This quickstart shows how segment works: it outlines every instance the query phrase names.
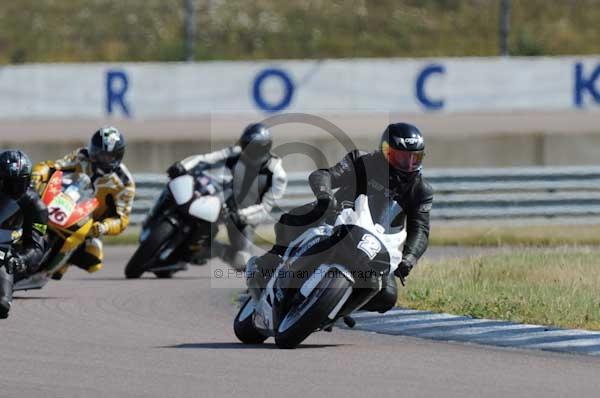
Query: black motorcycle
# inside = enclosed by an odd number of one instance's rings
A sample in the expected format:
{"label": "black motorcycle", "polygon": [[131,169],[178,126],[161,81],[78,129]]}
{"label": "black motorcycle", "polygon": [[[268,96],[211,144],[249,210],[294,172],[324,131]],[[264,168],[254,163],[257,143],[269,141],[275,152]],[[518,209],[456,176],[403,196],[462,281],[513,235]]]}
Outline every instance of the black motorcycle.
{"label": "black motorcycle", "polygon": [[130,278],[138,278],[145,272],[152,272],[159,278],[170,278],[174,273],[187,268],[186,262],[202,263],[211,257],[211,247],[217,231],[216,224],[227,208],[225,204],[227,196],[226,182],[229,175],[226,169],[216,170],[193,170],[170,180],[162,194],[143,224],[141,233],[139,246],[125,268],[125,277]]}

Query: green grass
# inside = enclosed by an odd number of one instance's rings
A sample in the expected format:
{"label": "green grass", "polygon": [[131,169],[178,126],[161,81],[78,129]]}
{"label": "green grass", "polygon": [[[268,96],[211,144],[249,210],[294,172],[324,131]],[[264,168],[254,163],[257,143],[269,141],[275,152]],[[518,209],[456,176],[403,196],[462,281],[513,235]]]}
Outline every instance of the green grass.
{"label": "green grass", "polygon": [[430,237],[430,244],[441,246],[479,246],[493,247],[508,246],[529,246],[548,247],[570,245],[600,245],[600,225],[556,225],[509,227],[448,226],[436,226],[434,221]]}
{"label": "green grass", "polygon": [[[434,221],[430,238],[430,244],[436,246],[463,246],[486,247],[519,246],[551,247],[560,246],[571,246],[600,245],[600,225],[564,226],[558,225],[523,227],[490,227],[456,226],[438,226]],[[109,245],[130,245],[138,243],[139,233],[139,227],[130,227],[121,235],[113,237],[105,237],[104,242]],[[255,236],[255,244],[262,246],[271,246],[274,241],[274,234],[272,226],[260,226]],[[218,238],[222,240],[228,240],[222,230]]]}
{"label": "green grass", "polygon": [[421,263],[411,275],[406,288],[400,288],[399,306],[465,315],[481,318],[490,318],[554,326],[600,330],[600,252],[577,249],[563,249],[531,252],[525,249],[510,253],[466,259],[455,259],[434,263]]}
{"label": "green grass", "polygon": [[[102,238],[105,245],[136,245],[139,243],[140,227],[137,226],[133,226],[128,228],[125,232],[120,235],[114,236],[106,236]],[[269,246],[273,244],[274,240],[274,234],[272,226],[267,225],[263,225],[257,228],[255,236],[255,244],[262,246]],[[222,226],[216,238],[223,242],[228,242],[228,238],[225,230]]]}
{"label": "green grass", "polygon": [[106,236],[102,238],[105,245],[114,245],[112,246],[121,245],[137,245],[139,242],[139,236],[140,230],[136,227],[129,227],[125,232],[120,235],[116,236]]}
{"label": "green grass", "polygon": [[[405,57],[486,56],[498,54],[498,40],[499,0],[287,0],[230,0],[226,1],[195,1],[197,30],[195,58],[199,60],[228,59],[334,58],[347,57]],[[182,0],[5,0],[0,8],[0,63],[98,61],[176,61],[184,58]],[[597,39],[600,35],[600,8],[597,0],[512,0],[510,49],[513,55],[593,54],[598,52]]]}

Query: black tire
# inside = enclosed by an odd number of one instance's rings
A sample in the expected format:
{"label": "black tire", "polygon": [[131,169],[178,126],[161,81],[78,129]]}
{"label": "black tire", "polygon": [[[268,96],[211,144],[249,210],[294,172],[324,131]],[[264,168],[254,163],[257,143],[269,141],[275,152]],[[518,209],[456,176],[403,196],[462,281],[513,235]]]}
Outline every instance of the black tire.
{"label": "black tire", "polygon": [[155,276],[159,279],[168,279],[172,278],[175,272],[176,271],[167,270],[169,271],[158,271],[154,272]]}
{"label": "black tire", "polygon": [[[244,344],[262,344],[267,338],[267,336],[262,335],[254,326],[252,318],[253,308],[249,314],[250,308],[247,307],[252,304],[251,302],[252,298],[250,296],[243,304],[234,321],[234,331],[237,338]],[[242,315],[245,318],[241,319]]]}
{"label": "black tire", "polygon": [[[339,271],[331,271],[319,284],[302,304],[292,308],[280,323],[278,329],[275,334],[275,342],[279,348],[287,349],[291,349],[296,347],[318,328],[324,325],[329,315],[342,298],[348,289],[352,284]],[[291,315],[293,310],[300,308],[303,305],[308,306],[303,314],[289,327],[282,331],[281,330],[287,317]]]}
{"label": "black tire", "polygon": [[129,261],[125,269],[125,276],[129,279],[135,279],[140,277],[146,270],[154,258],[157,252],[163,247],[165,242],[169,240],[176,231],[176,228],[169,221],[163,221],[152,229],[147,239],[141,243]]}

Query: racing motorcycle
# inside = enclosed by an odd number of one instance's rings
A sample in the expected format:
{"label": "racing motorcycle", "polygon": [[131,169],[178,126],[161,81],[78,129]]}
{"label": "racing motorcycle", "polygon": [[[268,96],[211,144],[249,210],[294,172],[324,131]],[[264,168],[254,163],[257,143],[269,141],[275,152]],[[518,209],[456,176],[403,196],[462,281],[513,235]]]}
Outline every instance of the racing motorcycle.
{"label": "racing motorcycle", "polygon": [[125,268],[125,277],[130,278],[138,278],[145,272],[152,272],[159,278],[170,278],[176,272],[187,269],[186,261],[202,264],[211,257],[211,246],[218,231],[214,224],[218,222],[221,214],[227,211],[226,200],[231,189],[226,187],[231,178],[231,174],[225,167],[216,169],[195,169],[174,178],[170,181],[144,222],[142,226],[139,246]]}
{"label": "racing motorcycle", "polygon": [[93,185],[89,177],[83,173],[71,173],[58,170],[54,172],[46,185],[42,189],[41,197],[48,209],[48,248],[43,258],[42,263],[37,272],[31,275],[16,276],[13,291],[36,289],[40,289],[46,284],[53,274],[66,265],[69,258],[84,242],[90,231],[93,224],[93,213],[99,205],[94,192]]}
{"label": "racing motorcycle", "polygon": [[[234,321],[234,331],[240,341],[247,344],[260,344],[270,337],[274,337],[278,348],[295,348],[312,333],[319,330],[330,330],[336,321],[340,319],[351,325],[353,321],[350,315],[371,300],[382,288],[382,277],[395,271],[402,258],[401,248],[407,236],[403,228],[396,231],[392,228],[385,228],[372,219],[368,196],[362,195],[356,199],[353,206],[342,210],[332,225],[326,224],[308,230],[295,240],[287,250],[281,263],[259,296],[246,299]],[[249,272],[258,272],[251,261],[248,265]]]}

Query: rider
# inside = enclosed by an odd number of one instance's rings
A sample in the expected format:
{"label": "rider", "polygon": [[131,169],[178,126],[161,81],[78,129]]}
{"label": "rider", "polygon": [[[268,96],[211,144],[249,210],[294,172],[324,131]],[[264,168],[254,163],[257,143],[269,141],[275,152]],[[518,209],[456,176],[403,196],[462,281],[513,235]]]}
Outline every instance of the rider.
{"label": "rider", "polygon": [[8,266],[0,268],[0,320],[8,317],[12,299],[13,276],[19,277],[35,272],[38,268],[42,259],[45,249],[48,213],[46,207],[36,192],[29,188],[31,179],[32,163],[26,154],[19,150],[8,150],[0,153],[0,203],[3,208],[16,204],[19,209],[19,215],[8,220],[10,229],[22,230],[22,235],[16,246],[16,251],[9,260]]}
{"label": "rider", "polygon": [[[339,163],[328,169],[320,169],[313,172],[308,179],[317,201],[292,210],[288,213],[283,215],[275,226],[276,242],[271,251],[260,257],[251,259],[248,265],[248,286],[255,295],[264,286],[278,265],[289,244],[304,231],[321,223],[324,218],[331,222],[331,210],[337,209],[337,205],[346,202],[354,202],[358,195],[367,194],[370,199],[370,205],[381,214],[388,211],[395,201],[401,210],[390,226],[406,226],[407,238],[403,248],[403,258],[394,274],[403,282],[427,248],[430,226],[430,212],[433,200],[433,191],[421,174],[425,146],[423,136],[416,126],[404,123],[396,123],[388,125],[381,138],[379,150],[371,153],[365,153],[355,150],[347,154]],[[372,311],[385,312],[393,307],[397,298],[397,285],[394,277],[386,277],[383,290],[363,308]],[[339,187],[337,193],[332,191]]]}
{"label": "rider", "polygon": [[227,203],[228,210],[225,221],[230,243],[227,245],[214,241],[211,248],[212,254],[220,257],[226,262],[237,269],[243,269],[250,257],[249,250],[256,225],[268,220],[276,200],[282,198],[287,185],[287,176],[282,165],[282,159],[271,153],[272,143],[272,134],[268,127],[260,123],[254,123],[246,127],[236,145],[225,148],[211,153],[191,156],[172,165],[168,170],[169,178],[174,178],[195,168],[206,169],[215,169],[221,167],[226,167],[231,171],[232,179],[232,197]]}
{"label": "rider", "polygon": [[39,192],[43,184],[47,183],[53,172],[57,170],[84,173],[90,177],[95,190],[95,196],[100,203],[93,216],[95,221],[84,244],[73,253],[66,266],[62,268],[53,275],[54,280],[62,278],[69,265],[75,265],[91,273],[95,272],[102,268],[103,256],[103,247],[102,242],[99,238],[104,235],[119,235],[127,228],[135,194],[135,185],[132,175],[122,161],[125,153],[126,145],[124,136],[114,126],[100,128],[92,136],[88,147],[79,148],[62,159],[40,163],[35,166],[33,173],[34,186]]}

